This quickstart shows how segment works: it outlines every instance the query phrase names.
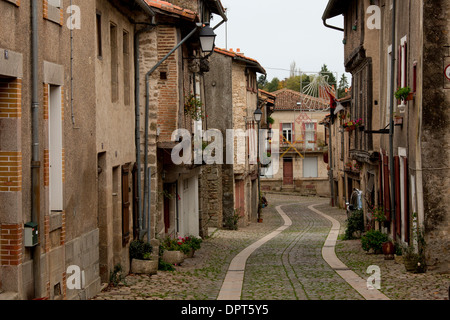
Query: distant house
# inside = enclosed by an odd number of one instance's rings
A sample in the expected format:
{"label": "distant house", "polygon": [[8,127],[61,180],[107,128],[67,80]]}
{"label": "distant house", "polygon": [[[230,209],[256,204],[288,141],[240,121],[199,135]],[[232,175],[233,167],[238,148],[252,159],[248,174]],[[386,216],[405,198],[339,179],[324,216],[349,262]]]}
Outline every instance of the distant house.
{"label": "distant house", "polygon": [[[329,196],[329,182],[327,174],[327,166],[323,159],[323,154],[327,147],[324,128],[318,124],[329,112],[329,106],[328,101],[317,99],[286,88],[273,93],[276,99],[272,115],[273,121],[272,128],[279,131],[279,136],[275,136],[271,139],[279,139],[280,145],[279,154],[271,154],[271,156],[279,158],[279,168],[274,168],[272,164],[265,171],[262,186],[262,190],[287,190],[296,191],[306,195],[314,195]],[[310,108],[313,103],[315,108]]]}
{"label": "distant house", "polygon": [[[256,60],[246,57],[243,53],[217,48],[210,59],[210,72],[205,75],[206,83],[206,98],[208,102],[207,117],[208,128],[220,130],[225,138],[227,130],[232,129],[248,135],[244,138],[224,141],[224,148],[230,144],[234,145],[234,157],[221,167],[222,190],[223,196],[222,217],[214,217],[215,208],[209,211],[214,222],[219,228],[223,225],[227,227],[235,214],[239,217],[239,223],[245,225],[257,219],[259,201],[258,190],[258,167],[256,163],[257,140],[257,125],[254,119],[254,110],[262,104],[266,105],[271,102],[260,99],[257,86],[257,73],[266,74],[264,69]],[[228,156],[226,149],[223,155]]]}

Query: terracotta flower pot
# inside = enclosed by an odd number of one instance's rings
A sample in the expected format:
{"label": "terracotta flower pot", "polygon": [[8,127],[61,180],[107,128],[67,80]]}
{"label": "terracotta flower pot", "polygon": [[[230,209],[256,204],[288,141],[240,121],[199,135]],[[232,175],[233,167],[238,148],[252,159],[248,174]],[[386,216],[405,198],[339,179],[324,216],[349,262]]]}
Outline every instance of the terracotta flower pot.
{"label": "terracotta flower pot", "polygon": [[393,260],[394,258],[394,249],[395,251],[394,244],[390,241],[386,242],[385,241],[382,245],[382,250],[385,256],[385,260]]}
{"label": "terracotta flower pot", "polygon": [[394,245],[391,241],[387,241],[382,244],[383,253],[386,255],[393,255],[394,253]]}

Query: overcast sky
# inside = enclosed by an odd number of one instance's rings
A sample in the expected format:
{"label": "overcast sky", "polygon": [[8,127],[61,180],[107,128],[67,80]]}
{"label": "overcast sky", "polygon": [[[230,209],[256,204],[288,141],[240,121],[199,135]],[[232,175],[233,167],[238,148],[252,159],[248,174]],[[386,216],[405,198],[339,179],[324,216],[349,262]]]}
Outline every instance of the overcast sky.
{"label": "overcast sky", "polygon": [[[256,60],[266,69],[268,82],[275,76],[282,80],[288,77],[291,63],[295,61],[298,68],[305,72],[318,72],[323,64],[327,65],[329,70],[338,73],[338,81],[344,70],[344,48],[342,43],[343,33],[324,26],[321,18],[329,0],[222,0],[222,4],[227,9],[228,23],[222,25],[215,31],[217,35],[216,46],[220,48],[234,49],[239,48],[245,55]],[[327,21],[333,25],[342,27],[343,20],[342,16]],[[212,24],[213,26],[222,20],[217,15]]]}

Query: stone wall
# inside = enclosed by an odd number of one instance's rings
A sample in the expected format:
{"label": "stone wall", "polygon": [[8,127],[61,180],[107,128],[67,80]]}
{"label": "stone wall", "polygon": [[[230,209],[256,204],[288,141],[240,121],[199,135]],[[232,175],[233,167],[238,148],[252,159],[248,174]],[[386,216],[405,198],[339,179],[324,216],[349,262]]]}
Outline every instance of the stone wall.
{"label": "stone wall", "polygon": [[202,167],[200,179],[199,191],[200,195],[199,196],[201,208],[200,221],[200,235],[203,237],[208,236],[208,227],[221,228],[223,223],[223,204],[222,200],[223,196],[222,171],[222,165],[206,165]]}
{"label": "stone wall", "polygon": [[443,47],[450,44],[450,23],[448,19],[450,12],[450,2],[443,0],[431,2],[423,1],[423,24],[424,28],[423,67],[423,107],[422,120],[423,124],[422,141],[422,156],[425,226],[427,249],[427,262],[431,270],[450,272],[450,197],[450,172],[449,168],[450,146],[450,118],[449,114],[450,96],[450,81],[444,83],[443,74],[443,60],[450,64],[450,54],[448,48]]}

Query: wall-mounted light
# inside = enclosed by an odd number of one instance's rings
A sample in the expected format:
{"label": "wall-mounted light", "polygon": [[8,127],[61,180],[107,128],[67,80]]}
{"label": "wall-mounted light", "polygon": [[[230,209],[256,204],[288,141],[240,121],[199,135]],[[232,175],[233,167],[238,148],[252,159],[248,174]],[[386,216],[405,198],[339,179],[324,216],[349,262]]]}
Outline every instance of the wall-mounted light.
{"label": "wall-mounted light", "polygon": [[200,40],[201,48],[204,53],[211,53],[214,49],[215,45],[215,41],[216,35],[213,30],[209,25],[209,23],[205,23],[203,27],[200,31],[199,36]]}
{"label": "wall-mounted light", "polygon": [[261,110],[262,109],[257,108],[259,109],[256,109],[254,113],[254,117],[255,121],[259,124],[261,121],[262,116],[263,114]]}

